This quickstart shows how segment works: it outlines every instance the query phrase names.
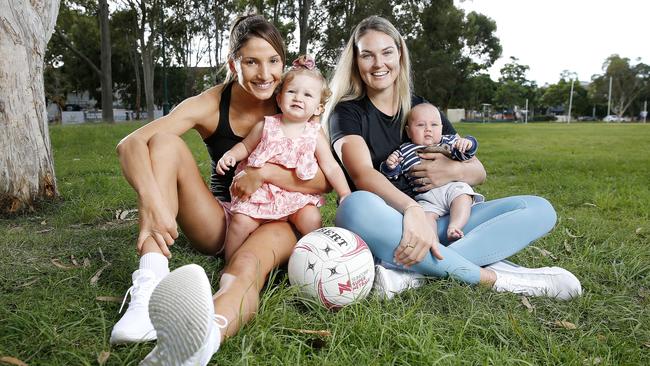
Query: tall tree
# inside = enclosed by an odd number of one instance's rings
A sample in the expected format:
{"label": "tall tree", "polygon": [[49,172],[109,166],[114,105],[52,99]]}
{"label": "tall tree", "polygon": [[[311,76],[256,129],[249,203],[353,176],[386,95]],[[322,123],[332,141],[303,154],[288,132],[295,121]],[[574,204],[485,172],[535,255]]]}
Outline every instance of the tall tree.
{"label": "tall tree", "polygon": [[607,58],[603,65],[604,74],[595,76],[592,80],[591,92],[595,97],[606,98],[608,93],[610,76],[612,80],[611,96],[613,113],[622,116],[641,94],[645,89],[650,81],[650,74],[648,66],[642,63],[631,65],[629,58],[624,58],[614,54]]}
{"label": "tall tree", "polygon": [[99,9],[98,13],[101,39],[101,71],[102,115],[102,121],[114,122],[113,109],[113,86],[111,60],[111,42],[109,22],[109,9],[107,0],[99,0]]}
{"label": "tall tree", "polygon": [[[103,120],[113,123],[113,81],[111,64],[112,56],[109,23],[109,11],[106,0],[102,0],[98,3],[92,1],[78,0],[64,0],[61,6],[59,20],[55,29],[54,39],[48,50],[48,61],[54,60],[63,63],[63,72],[71,79],[76,91],[90,91],[91,95],[97,97],[94,92],[99,84],[101,88],[101,103]],[[48,74],[53,70],[47,69]]]}
{"label": "tall tree", "polygon": [[[451,0],[427,0],[425,1],[413,1],[409,12],[399,18],[404,20],[396,23],[407,39],[410,50],[416,91],[428,99],[444,108],[462,105],[464,98],[463,93],[466,84],[471,77],[490,67],[502,53],[500,43],[496,35],[496,23],[491,19],[475,12],[466,13],[461,9],[457,8]],[[412,19],[410,14],[419,14],[418,18]]]}
{"label": "tall tree", "polygon": [[48,128],[44,89],[43,70],[46,47],[54,29],[59,8],[59,0],[28,1],[24,0],[0,0],[0,9],[11,9],[0,13],[0,52],[3,56],[3,62],[0,71],[0,212],[17,211],[27,207],[33,207],[34,201],[44,198],[50,198],[58,196]]}
{"label": "tall tree", "polygon": [[122,0],[137,16],[135,27],[142,64],[144,88],[147,114],[151,121],[154,117],[155,104],[154,87],[154,73],[157,54],[156,40],[159,35],[159,28],[161,16],[161,0]]}
{"label": "tall tree", "polygon": [[572,73],[565,70],[561,75],[561,79],[555,84],[550,85],[544,89],[541,99],[541,103],[550,107],[563,107],[568,114],[569,101],[570,99],[572,79],[574,81],[572,107],[572,116],[586,115],[590,114],[589,110],[591,105],[587,91],[576,79],[575,73]]}
{"label": "tall tree", "polygon": [[310,10],[313,0],[298,0],[298,10],[299,39],[299,49],[298,54],[302,55],[307,53],[307,47],[309,39],[310,34],[309,19]]}
{"label": "tall tree", "polygon": [[536,92],[537,86],[535,82],[527,79],[526,74],[529,69],[528,65],[520,64],[518,58],[511,56],[510,61],[500,70],[501,74],[495,96],[495,103],[498,108],[508,109],[518,107],[523,107],[526,99],[529,99],[529,106],[536,96]]}

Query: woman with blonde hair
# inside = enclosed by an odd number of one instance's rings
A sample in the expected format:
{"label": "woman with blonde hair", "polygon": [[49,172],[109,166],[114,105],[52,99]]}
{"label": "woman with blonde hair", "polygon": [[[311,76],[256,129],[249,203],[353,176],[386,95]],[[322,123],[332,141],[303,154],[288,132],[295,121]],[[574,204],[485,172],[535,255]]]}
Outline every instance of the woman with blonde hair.
{"label": "woman with blonde hair", "polygon": [[[307,193],[323,193],[328,187],[322,172],[318,171],[313,179],[303,182],[293,171],[271,163],[259,168],[248,167],[235,177],[231,174],[217,175],[215,169],[220,156],[249,134],[254,126],[266,116],[276,114],[278,109],[273,93],[280,82],[285,62],[285,46],[279,31],[260,15],[249,15],[237,19],[230,30],[228,59],[228,75],[224,82],[184,101],[170,113],[136,130],[121,141],[117,149],[124,176],[137,192],[139,215],[139,234],[136,245],[140,257],[139,268],[132,275],[133,285],[129,290],[131,298],[127,311],[113,328],[110,339],[113,344],[157,340],[157,345],[141,364],[148,365],[206,365],[225,337],[235,334],[258,310],[260,292],[271,270],[287,261],[296,242],[295,232],[287,222],[274,221],[258,226],[228,258],[214,298],[205,271],[197,265],[188,265],[169,272],[170,247],[178,236],[177,222],[195,249],[209,255],[219,255],[224,249],[224,240],[230,217],[230,185],[235,196],[248,197],[265,182],[293,191]],[[193,128],[203,139],[212,160],[212,174],[210,188],[206,186],[190,151],[180,136]]]}
{"label": "woman with blonde hair", "polygon": [[[469,284],[482,284],[496,290],[562,299],[569,299],[582,293],[580,283],[570,272],[558,267],[530,269],[500,261],[519,251],[552,229],[556,220],[555,210],[546,199],[533,196],[515,196],[489,201],[474,206],[463,238],[451,243],[446,242],[448,216],[440,218],[437,225],[442,242],[435,242],[433,228],[428,224],[422,207],[403,191],[410,189],[426,191],[453,181],[463,181],[475,186],[485,180],[485,170],[476,157],[464,162],[455,161],[435,153],[421,153],[422,162],[410,170],[418,187],[397,188],[379,172],[379,164],[403,142],[402,133],[405,121],[412,106],[426,101],[412,93],[411,71],[408,50],[403,38],[390,22],[378,16],[372,16],[360,22],[354,30],[340,58],[331,81],[332,96],[326,108],[325,120],[328,124],[331,143],[340,163],[344,166],[351,187],[355,190],[340,206],[336,218],[336,224],[356,232],[367,242],[375,256],[384,264],[376,267],[375,289],[387,298],[408,287],[419,283],[421,275],[444,277],[451,276]],[[447,118],[443,115],[443,134],[456,134]]]}

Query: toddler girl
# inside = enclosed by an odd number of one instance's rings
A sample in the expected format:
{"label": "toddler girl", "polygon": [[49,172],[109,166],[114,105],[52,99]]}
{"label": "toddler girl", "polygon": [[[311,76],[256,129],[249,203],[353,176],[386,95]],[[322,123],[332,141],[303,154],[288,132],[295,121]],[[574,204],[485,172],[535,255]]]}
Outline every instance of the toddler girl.
{"label": "toddler girl", "polygon": [[[276,99],[282,113],[274,116],[266,116],[264,120],[255,125],[246,138],[224,154],[218,162],[216,169],[218,174],[223,174],[238,162],[249,158],[237,166],[236,174],[247,166],[260,167],[267,162],[281,165],[287,168],[294,169],[298,178],[308,180],[314,177],[319,167],[342,201],[350,192],[345,176],[331,153],[328,142],[321,130],[320,124],[314,120],[314,116],[319,116],[330,93],[325,79],[315,66],[314,60],[308,56],[302,56],[293,62],[292,66],[283,76]],[[230,210],[233,214],[225,239],[225,256],[227,260],[232,254],[259,225],[268,220],[287,220],[294,224],[297,230],[304,235],[322,226],[319,208],[325,201],[320,195],[288,191],[269,183],[265,183],[247,199],[238,198],[231,189],[232,200]]]}

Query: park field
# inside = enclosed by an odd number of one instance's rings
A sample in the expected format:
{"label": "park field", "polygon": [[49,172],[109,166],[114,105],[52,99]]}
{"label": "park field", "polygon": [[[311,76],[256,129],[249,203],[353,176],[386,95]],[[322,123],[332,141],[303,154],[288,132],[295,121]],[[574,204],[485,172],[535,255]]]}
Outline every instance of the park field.
{"label": "park field", "polygon": [[[447,280],[431,280],[421,289],[408,291],[385,303],[372,297],[334,313],[298,296],[283,270],[277,270],[261,296],[260,314],[237,335],[224,343],[212,362],[221,365],[556,365],[649,365],[650,357],[650,125],[638,124],[457,124],[460,133],[474,135],[480,142],[478,155],[488,172],[488,180],[476,189],[490,199],[521,194],[545,196],[557,209],[558,221],[555,230],[510,259],[525,266],[561,266],[573,272],[582,281],[584,296],[569,302],[500,293]],[[134,246],[137,234],[135,194],[122,177],[114,148],[120,138],[141,125],[128,123],[115,125],[52,126],[51,133],[60,199],[22,216],[0,218],[0,361],[12,357],[31,365],[136,365],[152,348],[154,343],[113,347],[108,343],[111,327],[119,318],[118,309],[138,260]],[[182,234],[172,249],[172,269],[187,263],[201,264],[215,287],[224,262],[219,258],[203,256],[193,251]],[[186,138],[207,177],[210,164],[198,134],[191,133]],[[327,222],[331,224],[335,207],[331,201],[323,210]]]}

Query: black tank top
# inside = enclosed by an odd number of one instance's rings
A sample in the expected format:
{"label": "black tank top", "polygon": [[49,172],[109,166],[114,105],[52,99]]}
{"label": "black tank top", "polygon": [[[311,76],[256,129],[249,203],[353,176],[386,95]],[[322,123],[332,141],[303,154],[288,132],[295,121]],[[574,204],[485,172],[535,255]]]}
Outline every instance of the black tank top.
{"label": "black tank top", "polygon": [[216,173],[216,165],[218,161],[225,152],[231,149],[234,145],[243,140],[243,138],[234,134],[230,125],[229,114],[229,109],[233,82],[228,83],[230,84],[225,85],[222,91],[219,106],[219,119],[217,128],[215,132],[204,140],[206,146],[211,159],[211,175],[210,184],[213,195],[223,202],[230,202],[231,198],[229,188],[233,178],[235,169],[231,168],[225,175],[220,175]]}

